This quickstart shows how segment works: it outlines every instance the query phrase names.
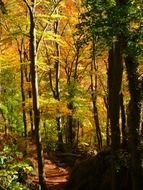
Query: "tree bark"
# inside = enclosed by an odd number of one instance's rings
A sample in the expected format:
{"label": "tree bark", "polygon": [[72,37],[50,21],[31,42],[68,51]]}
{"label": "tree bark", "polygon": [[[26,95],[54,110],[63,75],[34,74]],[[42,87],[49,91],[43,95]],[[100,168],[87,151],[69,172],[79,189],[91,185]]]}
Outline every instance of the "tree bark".
{"label": "tree bark", "polygon": [[[106,145],[109,146],[110,144],[110,123],[109,110],[108,97],[104,97],[104,101],[107,112],[106,121]],[[108,84],[106,85],[108,86]],[[106,88],[108,89],[108,87]]]}
{"label": "tree bark", "polygon": [[22,55],[23,53],[23,39],[20,46],[17,40],[19,54],[20,60],[20,79],[21,85],[20,84],[21,88],[22,106],[22,113],[23,117],[24,131],[24,136],[27,137],[27,120],[26,116],[25,103],[26,100],[24,86],[24,68],[23,63],[24,63]]}
{"label": "tree bark", "polygon": [[[26,77],[26,82],[29,83],[28,92],[28,98],[31,99],[32,99],[31,83],[31,72],[29,68],[29,65],[25,65],[24,69],[25,79]],[[34,127],[33,114],[33,112],[31,108],[29,108],[29,109],[29,114],[31,129],[31,134],[33,137],[34,134],[34,129],[35,131]],[[28,61],[27,62],[30,60],[29,59],[28,52],[24,46],[24,56],[23,54],[24,58],[24,62]]]}
{"label": "tree bark", "polygon": [[38,89],[38,85],[37,66],[37,55],[36,42],[36,38],[35,19],[35,12],[36,0],[31,0],[31,5],[28,4],[27,0],[24,0],[29,10],[30,18],[30,57],[31,65],[30,63],[31,75],[32,88],[33,102],[34,121],[35,128],[35,132],[37,149],[38,167],[39,185],[40,186],[39,189],[41,190],[45,190],[46,188],[44,176],[43,163],[43,154],[41,141],[40,132],[40,113],[39,106]]}
{"label": "tree bark", "polygon": [[141,190],[142,188],[142,181],[141,160],[140,140],[139,133],[140,121],[141,101],[141,85],[139,80],[139,76],[137,71],[138,67],[138,63],[137,62],[133,56],[127,56],[125,59],[126,68],[127,72],[127,75],[129,83],[129,88],[131,99],[130,98],[129,109],[128,120],[128,124],[129,136],[128,134],[129,142],[129,148],[131,156],[131,166],[132,176],[133,190]]}
{"label": "tree bark", "polygon": [[[60,59],[59,61],[60,57],[60,52],[59,45],[56,41],[55,43],[56,53],[55,51],[56,57],[55,65],[56,73],[56,81],[55,96],[56,94],[55,99],[57,99],[59,102],[60,100]],[[57,116],[59,117],[56,117],[57,126],[58,136],[58,149],[62,151],[63,151],[63,143],[62,128],[62,122],[61,117]],[[54,25],[54,31],[56,35],[58,33],[58,29],[59,23],[57,20]]]}
{"label": "tree bark", "polygon": [[110,119],[111,135],[111,141],[112,159],[112,190],[120,190],[120,185],[118,182],[116,170],[116,159],[118,152],[118,151],[120,148],[120,130],[119,126],[120,110],[120,98],[122,79],[123,65],[122,61],[121,42],[120,36],[118,36],[117,39],[117,41],[113,43],[111,50],[109,52],[109,60],[108,77],[109,97],[109,115]]}
{"label": "tree bark", "polygon": [[26,97],[25,99],[24,85],[24,79],[23,70],[23,66],[21,62],[20,72],[21,74],[21,88],[22,102],[22,110],[23,116],[24,130],[24,136],[27,137],[27,121],[26,116],[25,103]]}
{"label": "tree bark", "polygon": [[97,79],[98,81],[97,76],[97,68],[95,56],[95,42],[93,38],[93,46],[92,55],[91,70],[90,78],[91,80],[91,95],[93,107],[93,115],[95,128],[97,140],[98,144],[97,145],[98,150],[101,150],[102,146],[102,138],[100,126],[98,113],[97,104],[97,87],[98,89],[97,82],[98,84]]}
{"label": "tree bark", "polygon": [[67,118],[67,134],[68,144],[70,144],[70,147],[72,151],[73,145],[73,144],[75,141],[76,134],[74,133],[76,133],[75,128],[78,127],[77,124],[78,123],[76,119],[75,119],[73,115],[76,111],[76,109],[74,105],[74,99],[75,95],[76,91],[75,93],[77,87],[76,87],[78,83],[78,67],[80,51],[80,47],[76,47],[76,53],[74,58],[73,59],[70,70],[68,73],[67,80],[68,89],[69,99],[68,105],[67,105],[69,110],[71,111],[71,116],[70,114]]}
{"label": "tree bark", "polygon": [[119,122],[120,104],[120,97],[121,89],[122,77],[123,67],[120,42],[118,38],[118,41],[114,42],[112,48],[109,53],[109,60],[108,77],[109,95],[109,111],[111,130],[111,142],[113,151],[115,151],[120,148],[120,135]]}
{"label": "tree bark", "polygon": [[121,92],[120,97],[120,101],[121,115],[122,127],[121,125],[122,137],[122,147],[125,148],[126,148],[127,144],[127,134],[126,119],[125,107],[124,104],[123,95]]}

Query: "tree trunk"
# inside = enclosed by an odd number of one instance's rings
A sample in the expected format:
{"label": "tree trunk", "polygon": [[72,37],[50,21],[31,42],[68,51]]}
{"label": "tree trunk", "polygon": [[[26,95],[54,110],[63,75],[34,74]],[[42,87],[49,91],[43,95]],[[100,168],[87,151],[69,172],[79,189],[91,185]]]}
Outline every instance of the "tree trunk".
{"label": "tree trunk", "polygon": [[[75,142],[75,126],[76,128],[75,123],[75,118],[74,120],[73,115],[69,115],[71,116],[68,116],[67,121],[67,142],[69,146],[70,151],[72,151],[74,140]],[[72,111],[70,112],[74,113],[74,107],[72,102],[71,101],[68,105],[68,108]]]}
{"label": "tree trunk", "polygon": [[115,151],[120,148],[120,135],[119,122],[120,104],[120,97],[122,78],[122,73],[123,71],[121,49],[119,40],[115,42],[114,43],[109,53],[109,60],[108,77],[109,95],[109,111],[111,130],[111,139],[112,149]]}
{"label": "tree trunk", "polygon": [[24,130],[24,136],[27,137],[27,121],[26,117],[25,104],[25,97],[24,86],[24,82],[23,67],[21,62],[20,72],[21,74],[21,88],[22,102],[22,110],[23,116]]}
{"label": "tree trunk", "polygon": [[[107,112],[106,121],[106,145],[109,146],[110,144],[110,123],[109,110],[108,97],[104,97],[104,101]],[[108,84],[107,83],[107,85],[108,85]],[[108,90],[108,87],[107,88]]]}
{"label": "tree trunk", "polygon": [[128,121],[129,137],[128,135],[129,141],[129,147],[131,155],[131,166],[132,176],[133,190],[141,190],[142,188],[142,180],[141,161],[140,142],[139,132],[140,122],[141,101],[141,85],[139,80],[139,76],[137,71],[138,67],[138,63],[137,62],[133,56],[127,56],[125,59],[125,61],[127,73],[129,84],[129,88],[131,99],[130,98],[129,108]]}
{"label": "tree trunk", "polygon": [[[56,56],[54,65],[55,71],[55,86],[53,86],[53,82],[52,73],[50,69],[49,74],[50,85],[53,95],[54,98],[60,102],[60,59],[59,61],[60,57],[60,48],[58,43],[56,41],[55,44],[55,58]],[[63,151],[64,147],[63,149],[63,144],[62,127],[62,121],[60,116],[57,116],[56,117],[57,128],[58,136],[58,145],[57,149],[61,151]],[[58,29],[59,23],[60,22],[56,21],[54,23],[54,33],[57,34],[58,34]],[[59,110],[56,111],[59,112]],[[58,113],[56,114],[58,115]]]}
{"label": "tree trunk", "polygon": [[68,144],[70,144],[70,148],[72,151],[73,145],[73,144],[75,141],[76,133],[75,135],[76,131],[75,128],[78,127],[77,123],[78,123],[76,119],[75,119],[73,115],[76,111],[76,109],[74,105],[74,99],[78,82],[78,68],[79,58],[80,48],[78,47],[76,47],[76,54],[74,58],[71,66],[70,71],[68,74],[70,74],[66,77],[68,78],[67,83],[68,87],[69,101],[67,106],[69,110],[70,110],[72,114],[71,115],[67,117],[67,134]]}
{"label": "tree trunk", "polygon": [[61,121],[61,117],[56,117],[57,126],[58,136],[58,148],[57,146],[58,150],[63,151],[64,151],[63,144],[63,138],[62,133],[62,129],[61,125],[62,127]]}
{"label": "tree trunk", "polygon": [[[32,99],[31,85],[30,87],[31,83],[31,72],[29,68],[29,65],[25,65],[24,70],[26,81],[28,84],[29,82],[28,93],[28,98],[31,99]],[[29,117],[30,119],[31,131],[30,133],[33,137],[34,133],[34,125],[33,116],[33,112],[31,108],[29,108]],[[29,60],[28,52],[26,48],[24,46],[24,62],[28,62]]]}
{"label": "tree trunk", "polygon": [[38,87],[37,68],[37,56],[36,43],[36,39],[35,20],[35,12],[36,0],[31,0],[31,5],[28,4],[27,0],[24,0],[29,10],[30,16],[30,57],[31,63],[30,67],[31,71],[32,92],[33,98],[33,107],[34,117],[35,133],[37,149],[38,166],[39,184],[39,188],[40,190],[44,190],[46,189],[44,177],[43,164],[43,154],[41,141],[40,132],[40,117],[39,104],[38,91]]}
{"label": "tree trunk", "polygon": [[97,87],[98,89],[97,84],[97,67],[95,57],[95,42],[93,38],[93,47],[91,67],[91,72],[90,76],[91,80],[91,95],[93,107],[93,115],[95,127],[96,135],[98,144],[97,145],[98,150],[101,150],[102,146],[102,138],[100,126],[99,121],[99,119],[97,105]]}
{"label": "tree trunk", "polygon": [[109,60],[108,77],[109,97],[109,115],[110,119],[111,135],[111,140],[112,158],[113,158],[112,163],[112,190],[120,190],[120,185],[118,182],[116,171],[116,159],[118,151],[120,147],[120,130],[119,126],[120,108],[120,97],[122,78],[123,67],[122,64],[122,58],[121,47],[120,38],[118,35],[117,41],[113,43],[112,48],[109,52]]}
{"label": "tree trunk", "polygon": [[24,82],[24,73],[23,60],[22,56],[23,52],[23,48],[22,45],[23,47],[23,42],[21,42],[21,47],[20,47],[18,42],[17,41],[18,47],[18,48],[20,59],[20,75],[21,89],[22,103],[22,111],[23,117],[24,131],[24,136],[27,137],[27,120],[26,116],[25,103],[26,98],[25,97]]}
{"label": "tree trunk", "polygon": [[[33,132],[35,131],[33,119],[33,112],[31,108],[30,107],[29,114],[30,121],[31,129],[31,134],[32,136],[36,133]],[[28,95],[30,99],[32,98],[32,94],[31,89],[28,89]],[[31,82],[30,79],[29,81]]]}
{"label": "tree trunk", "polygon": [[[60,57],[60,52],[59,45],[56,41],[55,45],[56,51],[55,50],[56,58],[55,64],[56,72],[56,91],[55,95],[56,93],[55,100],[56,98],[59,102],[60,100],[60,59],[59,61]],[[62,128],[62,121],[60,117],[57,117],[56,119],[57,123],[58,139],[58,149],[62,151],[63,151],[63,143]],[[56,21],[54,27],[54,31],[56,35],[58,33],[58,29],[59,23],[60,22]]]}
{"label": "tree trunk", "polygon": [[120,101],[121,115],[122,127],[121,125],[122,137],[122,147],[125,148],[126,148],[127,144],[127,135],[126,120],[126,116],[124,104],[123,98],[123,94],[121,92],[120,97]]}

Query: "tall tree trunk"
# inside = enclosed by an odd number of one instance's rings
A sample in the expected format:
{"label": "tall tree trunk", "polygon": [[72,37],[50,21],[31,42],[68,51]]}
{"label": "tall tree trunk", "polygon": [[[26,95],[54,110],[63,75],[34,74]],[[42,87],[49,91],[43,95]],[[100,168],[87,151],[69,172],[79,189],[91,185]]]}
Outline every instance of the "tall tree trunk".
{"label": "tall tree trunk", "polygon": [[[75,138],[74,129],[75,131],[75,118],[74,120],[73,116],[74,115],[69,115],[67,119],[67,142],[69,146],[70,150],[71,151],[72,151],[73,145]],[[71,110],[72,114],[74,113],[74,109],[73,102],[72,101],[68,103],[68,108]]]}
{"label": "tall tree trunk", "polygon": [[[109,111],[108,98],[109,97],[104,97],[104,101],[107,112],[106,121],[106,145],[109,146],[110,144],[110,122]],[[106,85],[108,86],[108,84]],[[108,87],[106,88],[108,89]]]}
{"label": "tall tree trunk", "polygon": [[139,132],[140,122],[141,101],[141,85],[139,80],[139,76],[137,71],[138,67],[138,63],[137,62],[133,56],[127,56],[125,59],[125,61],[127,73],[129,84],[129,88],[131,99],[130,98],[129,109],[128,125],[129,133],[129,145],[131,156],[131,164],[132,176],[133,190],[141,190],[142,188],[142,180],[141,161],[140,142]]}
{"label": "tall tree trunk", "polygon": [[40,132],[40,116],[39,105],[38,90],[38,86],[37,67],[37,56],[36,43],[36,39],[35,20],[35,12],[36,0],[31,0],[31,5],[28,4],[27,0],[24,0],[29,10],[30,16],[30,57],[31,63],[30,67],[31,71],[32,92],[33,98],[33,105],[34,119],[35,131],[37,150],[38,165],[39,183],[39,189],[44,190],[46,189],[44,177],[43,164],[43,154],[41,141]]}
{"label": "tall tree trunk", "polygon": [[121,115],[122,127],[121,125],[122,137],[122,147],[125,148],[126,148],[127,144],[127,134],[126,119],[125,107],[124,104],[123,95],[121,92],[120,97],[120,101]]}
{"label": "tall tree trunk", "polygon": [[[55,51],[54,56],[56,57],[55,60],[54,66],[55,70],[55,87],[53,84],[53,80],[52,73],[51,68],[49,72],[50,87],[52,91],[54,99],[58,100],[60,103],[60,48],[58,43],[56,41],[55,43]],[[57,116],[56,117],[57,128],[58,136],[58,145],[57,149],[61,151],[63,151],[64,147],[63,149],[63,144],[62,127],[62,120],[60,116]],[[58,20],[54,22],[54,33],[57,34],[58,34],[59,21]],[[59,110],[56,111],[59,112]],[[58,115],[58,113],[56,114]]]}
{"label": "tall tree trunk", "polygon": [[122,59],[120,43],[119,38],[118,41],[114,42],[112,48],[109,53],[109,60],[108,77],[109,95],[109,111],[111,130],[111,140],[113,152],[120,148],[120,135],[119,122],[120,104],[120,96],[121,90],[122,76],[123,68],[122,63]]}
{"label": "tall tree trunk", "polygon": [[111,131],[111,140],[112,158],[113,156],[112,165],[112,190],[116,190],[120,189],[120,185],[118,182],[118,180],[116,174],[116,160],[114,160],[117,156],[118,151],[120,147],[120,131],[119,127],[120,107],[120,97],[122,78],[123,67],[122,64],[122,60],[121,45],[120,38],[118,35],[117,40],[117,41],[113,43],[112,48],[109,52],[109,60],[108,77],[109,97],[109,112]]}
{"label": "tall tree trunk", "polygon": [[24,130],[24,136],[27,137],[27,122],[26,115],[25,104],[25,100],[27,99],[25,99],[24,84],[24,79],[23,70],[23,66],[21,62],[20,72],[21,74],[21,88],[22,102],[22,110],[23,116]]}
{"label": "tall tree trunk", "polygon": [[22,103],[22,111],[23,117],[24,131],[24,136],[27,137],[27,120],[26,116],[25,103],[26,98],[25,97],[24,82],[24,69],[23,65],[24,67],[23,62],[24,64],[23,60],[23,56],[22,58],[23,52],[23,39],[20,46],[17,40],[19,54],[20,60],[20,75],[21,89]]}
{"label": "tall tree trunk", "polygon": [[75,141],[76,134],[74,133],[76,133],[75,128],[78,127],[77,123],[78,123],[76,119],[75,119],[73,115],[76,111],[76,109],[74,105],[74,100],[77,86],[78,82],[78,67],[79,59],[80,47],[76,47],[76,54],[74,58],[70,69],[71,69],[69,73],[67,82],[68,86],[69,101],[67,107],[68,105],[68,108],[71,112],[72,113],[71,115],[67,117],[67,128],[68,144],[70,144],[70,147],[72,151],[74,141]]}
{"label": "tall tree trunk", "polygon": [[[26,81],[29,85],[28,90],[28,98],[31,99],[32,99],[31,83],[31,72],[29,68],[29,65],[25,65],[24,68],[24,72],[26,80]],[[34,135],[34,125],[33,116],[33,112],[31,108],[29,108],[29,114],[31,129],[31,135]],[[24,46],[24,56],[23,54],[24,58],[24,62],[28,62],[29,60],[28,52],[26,48]]]}
{"label": "tall tree trunk", "polygon": [[[56,51],[55,50],[56,58],[55,64],[56,72],[56,82],[55,95],[56,93],[55,100],[56,98],[59,102],[60,100],[60,59],[59,61],[60,57],[60,52],[59,45],[56,41],[55,45]],[[59,117],[56,117],[57,126],[58,136],[58,149],[63,151],[63,143],[62,128],[62,122],[61,117],[57,116]],[[57,20],[54,25],[54,31],[56,35],[58,33],[58,29],[59,23]]]}
{"label": "tall tree trunk", "polygon": [[[31,86],[32,82],[31,84],[31,72],[30,70],[28,74],[27,72],[27,68],[25,68],[25,70],[26,82],[29,83],[28,92],[28,98],[31,99],[32,99],[32,95]],[[29,114],[31,129],[31,135],[34,135],[34,130],[35,132],[34,125],[33,116],[33,112],[31,108],[29,108]]]}
{"label": "tall tree trunk", "polygon": [[[33,117],[33,112],[31,108],[30,107],[29,114],[30,121],[31,129],[31,134],[32,136],[36,133],[33,131],[35,131]],[[32,97],[32,92],[30,86],[28,90],[28,96],[30,100]],[[29,81],[32,85],[31,80],[30,78],[32,77],[30,77],[28,81],[28,83]],[[31,74],[29,75],[31,76]]]}
{"label": "tall tree trunk", "polygon": [[95,127],[96,134],[98,145],[97,145],[98,150],[101,150],[102,146],[102,138],[100,126],[99,121],[99,119],[97,105],[97,68],[95,56],[95,42],[93,38],[93,47],[91,67],[91,72],[90,76],[91,80],[91,95],[93,107],[93,115]]}

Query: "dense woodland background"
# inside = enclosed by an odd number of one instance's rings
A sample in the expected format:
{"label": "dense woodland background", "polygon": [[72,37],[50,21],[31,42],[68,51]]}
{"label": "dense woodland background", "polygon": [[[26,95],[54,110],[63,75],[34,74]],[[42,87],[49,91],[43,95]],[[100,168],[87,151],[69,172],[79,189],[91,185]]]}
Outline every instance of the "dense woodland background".
{"label": "dense woodland background", "polygon": [[[143,146],[143,50],[143,5],[141,0],[47,0],[0,0],[0,152],[0,189],[32,189],[31,182],[26,181],[31,174],[33,165],[27,157],[30,143],[36,144],[39,182],[39,189],[43,190],[48,189],[48,184],[46,188],[43,152],[52,158],[56,155],[60,155],[64,162],[71,167],[78,164],[71,173],[69,181],[64,188],[68,190],[128,190],[141,190],[143,186],[142,152]],[[80,161],[87,159],[84,163]]]}

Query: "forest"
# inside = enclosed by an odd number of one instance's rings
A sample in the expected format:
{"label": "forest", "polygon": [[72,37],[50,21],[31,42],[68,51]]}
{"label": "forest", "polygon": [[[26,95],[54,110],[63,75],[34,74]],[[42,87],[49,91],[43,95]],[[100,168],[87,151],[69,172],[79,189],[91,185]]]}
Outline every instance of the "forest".
{"label": "forest", "polygon": [[143,185],[143,0],[0,0],[0,190],[143,190]]}

